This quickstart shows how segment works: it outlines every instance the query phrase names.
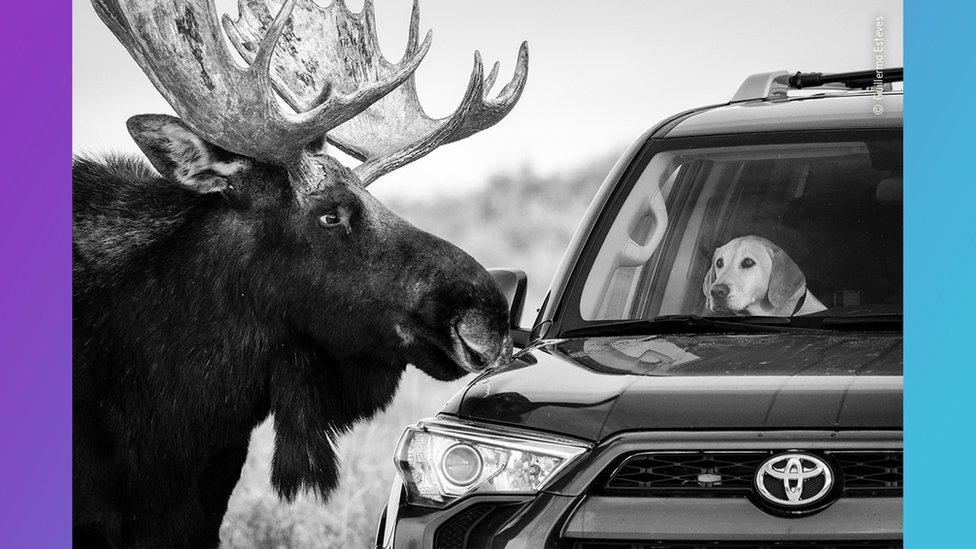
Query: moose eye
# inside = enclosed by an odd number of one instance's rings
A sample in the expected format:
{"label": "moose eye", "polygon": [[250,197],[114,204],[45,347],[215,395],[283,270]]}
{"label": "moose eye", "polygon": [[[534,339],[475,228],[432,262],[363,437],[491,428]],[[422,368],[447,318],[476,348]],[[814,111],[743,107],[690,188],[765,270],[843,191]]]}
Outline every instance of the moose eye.
{"label": "moose eye", "polygon": [[749,268],[754,266],[755,265],[755,261],[753,259],[749,258],[745,258],[741,263],[741,267],[744,268]]}
{"label": "moose eye", "polygon": [[333,212],[328,213],[324,214],[319,217],[319,222],[322,226],[327,227],[336,227],[342,224],[342,218],[338,214]]}
{"label": "moose eye", "polygon": [[717,268],[721,268],[724,266],[724,262],[722,258],[719,258],[716,262],[716,266]]}

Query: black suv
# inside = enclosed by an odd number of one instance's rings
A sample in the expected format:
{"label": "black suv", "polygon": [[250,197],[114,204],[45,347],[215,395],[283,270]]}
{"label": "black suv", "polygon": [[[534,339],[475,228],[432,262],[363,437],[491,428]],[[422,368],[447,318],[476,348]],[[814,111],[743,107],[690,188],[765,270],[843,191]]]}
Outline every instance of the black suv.
{"label": "black suv", "polygon": [[[438,415],[406,430],[394,457],[399,474],[379,526],[377,547],[668,548],[859,548],[902,547],[902,111],[901,70],[830,75],[780,72],[750,76],[729,103],[678,114],[648,131],[617,163],[584,218],[531,330],[513,326],[512,335],[524,348],[509,365],[480,375],[446,404]],[[525,280],[519,271],[494,271],[513,304],[513,319],[519,318]]]}

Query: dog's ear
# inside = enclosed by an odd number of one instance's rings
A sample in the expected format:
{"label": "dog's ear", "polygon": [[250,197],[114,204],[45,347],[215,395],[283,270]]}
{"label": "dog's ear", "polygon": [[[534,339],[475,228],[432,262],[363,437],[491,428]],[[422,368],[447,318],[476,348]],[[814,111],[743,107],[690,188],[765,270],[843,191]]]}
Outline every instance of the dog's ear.
{"label": "dog's ear", "polygon": [[782,307],[790,297],[806,283],[804,274],[799,267],[785,251],[774,245],[767,245],[766,249],[771,259],[771,269],[767,293],[767,300],[775,307]]}
{"label": "dog's ear", "polygon": [[704,278],[702,286],[702,291],[706,299],[705,304],[706,310],[711,311],[715,311],[715,304],[710,292],[710,288],[714,283],[716,279],[714,260],[714,257],[710,261],[710,266]]}

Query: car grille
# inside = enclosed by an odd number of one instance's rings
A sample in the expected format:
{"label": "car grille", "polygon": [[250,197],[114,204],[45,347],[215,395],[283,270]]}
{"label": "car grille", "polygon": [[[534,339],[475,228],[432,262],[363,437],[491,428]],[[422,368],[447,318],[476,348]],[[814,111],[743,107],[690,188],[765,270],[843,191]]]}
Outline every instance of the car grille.
{"label": "car grille", "polygon": [[523,506],[519,503],[478,503],[460,511],[442,524],[435,530],[433,549],[471,549],[489,546],[495,532]]}
{"label": "car grille", "polygon": [[836,452],[829,455],[834,458],[843,472],[845,491],[845,495],[878,496],[901,496],[903,489],[903,452]]}
{"label": "car grille", "polygon": [[780,542],[776,541],[760,542],[688,541],[664,542],[622,542],[582,541],[572,544],[572,549],[902,549],[904,543],[900,540],[888,541],[860,541],[818,542]]}
{"label": "car grille", "polygon": [[493,510],[496,506],[488,504],[482,504],[473,506],[463,511],[440,527],[435,534],[434,545],[435,549],[463,549],[466,545],[466,538],[470,529]]}
{"label": "car grille", "polygon": [[[683,496],[692,497],[727,496],[731,497],[747,495],[752,489],[753,478],[758,466],[773,452],[654,452],[630,455],[614,470],[605,483],[603,489],[608,494],[630,496]],[[840,469],[844,484],[844,495],[850,497],[900,496],[902,492],[903,461],[901,452],[858,452],[839,451],[823,453]]]}

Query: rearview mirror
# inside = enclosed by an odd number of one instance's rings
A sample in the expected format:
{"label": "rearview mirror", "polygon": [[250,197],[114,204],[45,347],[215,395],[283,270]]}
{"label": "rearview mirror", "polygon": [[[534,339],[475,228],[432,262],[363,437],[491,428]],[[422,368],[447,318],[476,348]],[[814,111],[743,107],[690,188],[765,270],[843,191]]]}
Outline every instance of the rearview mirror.
{"label": "rearview mirror", "polygon": [[514,347],[522,348],[527,345],[529,337],[529,329],[522,328],[520,324],[527,288],[527,276],[522,270],[506,268],[493,268],[488,270],[494,279],[499,289],[505,297],[509,305],[509,325]]}

